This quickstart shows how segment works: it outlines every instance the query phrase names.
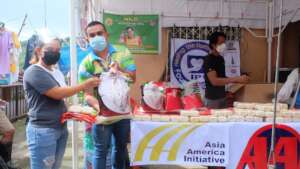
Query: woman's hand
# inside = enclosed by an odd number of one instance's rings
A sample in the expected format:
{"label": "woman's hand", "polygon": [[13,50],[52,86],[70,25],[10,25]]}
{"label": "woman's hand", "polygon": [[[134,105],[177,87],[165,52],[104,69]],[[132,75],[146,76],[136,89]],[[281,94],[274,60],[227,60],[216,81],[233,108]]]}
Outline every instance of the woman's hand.
{"label": "woman's hand", "polygon": [[94,88],[98,86],[99,86],[100,82],[100,79],[98,77],[95,77],[91,78],[85,81],[84,83],[84,87],[85,89]]}

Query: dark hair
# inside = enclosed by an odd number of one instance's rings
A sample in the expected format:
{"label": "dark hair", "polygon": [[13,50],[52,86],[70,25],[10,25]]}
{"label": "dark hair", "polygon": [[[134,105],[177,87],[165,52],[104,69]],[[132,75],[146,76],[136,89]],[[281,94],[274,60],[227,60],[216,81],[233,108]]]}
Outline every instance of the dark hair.
{"label": "dark hair", "polygon": [[130,27],[126,27],[127,32],[129,29],[130,29],[134,31],[134,28],[129,26]]}
{"label": "dark hair", "polygon": [[87,33],[87,29],[90,27],[97,25],[101,25],[106,33],[107,31],[106,27],[102,22],[96,21],[92,21],[86,26],[85,31],[86,35]]}
{"label": "dark hair", "polygon": [[218,42],[218,38],[220,37],[224,37],[226,40],[226,35],[222,32],[215,32],[211,34],[209,38],[209,45],[210,49],[213,49],[213,45],[216,45]]}

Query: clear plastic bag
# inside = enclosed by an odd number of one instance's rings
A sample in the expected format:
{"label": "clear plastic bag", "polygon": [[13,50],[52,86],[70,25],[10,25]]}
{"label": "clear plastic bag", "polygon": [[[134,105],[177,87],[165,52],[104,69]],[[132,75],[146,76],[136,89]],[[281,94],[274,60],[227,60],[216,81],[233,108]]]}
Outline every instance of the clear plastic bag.
{"label": "clear plastic bag", "polygon": [[112,111],[121,114],[127,114],[132,111],[131,110],[129,102],[129,91],[130,89],[128,83],[128,78],[123,76],[122,74],[117,73],[105,72],[107,73],[102,73],[100,77],[101,81],[98,91],[101,98],[106,107]]}

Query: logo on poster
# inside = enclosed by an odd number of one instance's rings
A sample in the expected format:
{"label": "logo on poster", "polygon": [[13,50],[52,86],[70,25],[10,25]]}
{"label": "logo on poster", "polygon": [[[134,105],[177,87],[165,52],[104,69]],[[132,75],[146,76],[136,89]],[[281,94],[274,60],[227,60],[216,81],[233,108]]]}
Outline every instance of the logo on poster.
{"label": "logo on poster", "polygon": [[[163,125],[156,128],[152,130],[144,136],[144,138],[139,142],[137,150],[135,154],[134,162],[135,161],[142,161],[144,157],[148,158],[152,161],[158,161],[163,153],[168,153],[167,159],[170,161],[176,161],[180,146],[181,146],[187,137],[197,129],[200,125],[197,125],[191,126],[184,124],[185,125],[166,124],[168,125]],[[171,142],[171,148],[167,152],[165,147],[170,140],[176,135],[180,135],[179,136],[174,142]],[[156,142],[154,138],[166,130],[168,132],[161,136],[160,137]],[[152,150],[150,156],[145,156],[145,152],[147,148]],[[155,142],[154,146],[149,146],[152,140],[154,140]],[[185,131],[183,133],[179,134],[181,131]]]}
{"label": "logo on poster", "polygon": [[[299,133],[292,128],[288,126],[284,125],[277,125],[276,128],[275,158],[276,164],[276,169],[300,169],[300,137]],[[272,125],[268,125],[263,127],[256,132],[251,138],[243,153],[238,165],[236,169],[267,169],[268,162],[268,154],[270,150],[271,140]],[[273,165],[275,163],[272,161]]]}
{"label": "logo on poster", "polygon": [[183,45],[175,52],[172,63],[173,73],[177,81],[181,84],[183,84],[191,80],[199,80],[200,82],[204,82],[204,71],[203,67],[204,61],[205,56],[208,55],[210,49],[209,48],[208,44],[202,41],[195,41],[187,43]]}

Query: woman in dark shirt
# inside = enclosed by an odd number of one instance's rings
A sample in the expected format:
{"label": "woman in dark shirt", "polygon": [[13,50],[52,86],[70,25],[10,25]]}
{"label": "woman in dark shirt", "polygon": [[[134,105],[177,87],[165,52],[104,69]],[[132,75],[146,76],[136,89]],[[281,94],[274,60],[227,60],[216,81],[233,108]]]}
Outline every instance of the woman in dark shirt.
{"label": "woman in dark shirt", "polygon": [[56,39],[48,42],[35,49],[36,53],[39,58],[37,63],[32,65],[25,71],[23,80],[26,99],[28,104],[29,112],[28,111],[29,121],[26,130],[28,148],[30,153],[31,169],[59,169],[62,161],[67,142],[68,132],[65,124],[61,124],[60,119],[62,114],[68,110],[63,99],[71,96],[81,91],[98,86],[100,82],[98,78],[93,78],[79,85],[70,87],[62,86],[53,74],[53,66],[58,62],[60,55],[60,46]]}

